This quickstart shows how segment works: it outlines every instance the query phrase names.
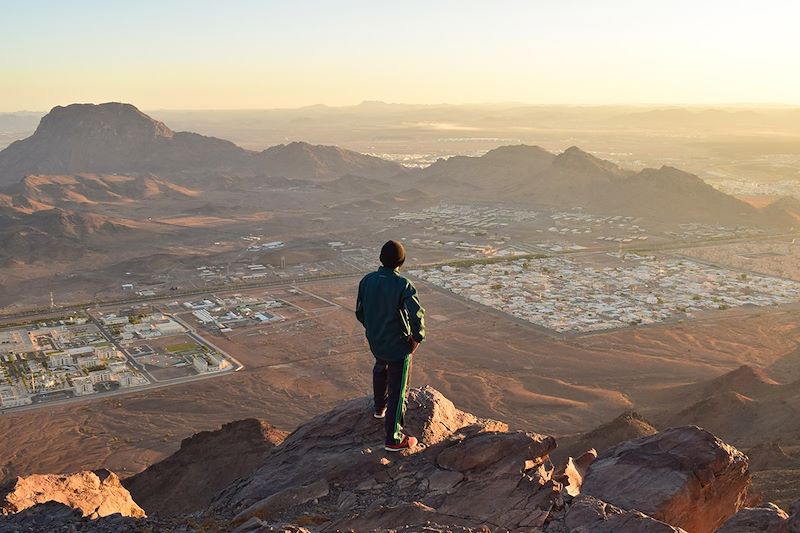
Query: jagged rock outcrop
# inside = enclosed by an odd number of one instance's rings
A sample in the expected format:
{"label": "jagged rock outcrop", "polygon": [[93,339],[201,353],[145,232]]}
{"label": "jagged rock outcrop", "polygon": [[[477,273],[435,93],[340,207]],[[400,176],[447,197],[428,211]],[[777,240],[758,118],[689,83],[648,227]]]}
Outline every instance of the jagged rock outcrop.
{"label": "jagged rock outcrop", "polygon": [[742,509],[724,523],[715,533],[790,533],[788,517],[789,516],[781,509],[773,504],[767,504],[766,506],[760,507],[748,507]]}
{"label": "jagged rock outcrop", "polygon": [[593,449],[554,466],[549,457],[557,444],[552,437],[521,431],[511,431],[505,423],[477,418],[458,409],[435,389],[426,387],[410,391],[406,430],[421,439],[416,449],[393,454],[382,452],[383,423],[373,418],[370,398],[350,400],[301,426],[281,442],[269,425],[253,420],[239,421],[185,440],[180,451],[131,480],[146,498],[179,501],[180,492],[191,498],[196,486],[204,490],[199,497],[206,498],[211,487],[203,485],[204,468],[214,472],[260,442],[264,453],[256,466],[219,492],[204,511],[181,516],[102,517],[99,503],[59,505],[52,494],[9,509],[8,531],[45,529],[51,531],[128,531],[269,533],[279,531],[295,533],[347,531],[370,532],[417,532],[538,531],[542,533],[712,533],[725,522],[723,533],[768,531],[800,533],[800,501],[786,514],[775,508],[745,509],[753,503],[746,491],[750,480],[746,456],[698,427],[681,427],[626,441],[597,456]]}
{"label": "jagged rock outcrop", "polygon": [[565,463],[555,473],[553,478],[563,485],[563,491],[570,496],[579,496],[583,481],[589,466],[597,457],[597,451],[592,448],[576,458],[568,457]]}
{"label": "jagged rock outcrop", "polygon": [[673,531],[711,532],[748,502],[747,489],[750,480],[746,456],[697,427],[676,428],[620,444],[598,458],[593,451],[571,458],[556,470],[548,456],[556,447],[553,438],[509,429],[500,422],[479,419],[461,411],[434,389],[426,388],[411,391],[407,424],[409,432],[420,437],[422,445],[415,450],[397,455],[379,452],[383,426],[369,417],[371,404],[368,398],[352,400],[300,427],[269,455],[259,470],[224,490],[213,503],[209,515],[226,518],[239,528],[247,524],[255,531],[277,521],[294,521],[306,525],[311,518],[324,522],[316,530],[384,531],[432,527],[434,531],[504,530],[581,531]]}
{"label": "jagged rock outcrop", "polygon": [[459,410],[436,390],[427,387],[410,391],[406,425],[409,432],[419,438],[422,444],[410,453],[389,454],[382,451],[383,425],[369,416],[371,406],[369,398],[352,400],[300,427],[269,455],[261,468],[249,477],[228,487],[212,505],[212,513],[231,517],[236,525],[255,517],[262,521],[285,517],[280,514],[292,503],[291,513],[303,512],[303,505],[334,508],[328,515],[338,529],[368,530],[412,524],[408,522],[391,522],[387,517],[399,514],[419,517],[420,523],[433,522],[457,525],[488,525],[511,528],[541,526],[560,493],[560,485],[550,479],[552,467],[547,460],[547,453],[556,447],[552,437],[522,432],[510,432],[504,423],[477,418]]}
{"label": "jagged rock outcrop", "polygon": [[750,501],[747,491],[750,481],[747,456],[719,440],[710,433],[696,426],[670,428],[654,435],[625,442],[609,450],[592,463],[583,482],[582,494],[588,494],[625,509],[635,509],[677,527],[681,527],[694,533],[710,533]]}
{"label": "jagged rock outcrop", "polygon": [[123,487],[117,475],[107,470],[97,470],[80,472],[68,475],[48,475],[36,474],[24,477],[18,477],[0,488],[0,509],[4,515],[17,513],[35,505],[50,502],[57,502],[80,511],[84,517],[95,518],[118,514],[131,517],[142,517],[146,514],[134,501],[127,489]]}
{"label": "jagged rock outcrop", "polygon": [[655,519],[637,511],[626,511],[590,496],[581,496],[574,501],[566,514],[564,522],[565,530],[574,533],[680,533],[685,531]]}
{"label": "jagged rock outcrop", "polygon": [[167,458],[152,465],[140,473],[124,480],[124,484],[136,500],[149,514],[154,513],[160,516],[175,516],[205,509],[217,493],[238,478],[250,474],[260,466],[271,451],[284,440],[286,433],[275,428],[266,422],[254,419],[246,419],[223,425],[219,430],[201,432],[183,440],[179,450]]}

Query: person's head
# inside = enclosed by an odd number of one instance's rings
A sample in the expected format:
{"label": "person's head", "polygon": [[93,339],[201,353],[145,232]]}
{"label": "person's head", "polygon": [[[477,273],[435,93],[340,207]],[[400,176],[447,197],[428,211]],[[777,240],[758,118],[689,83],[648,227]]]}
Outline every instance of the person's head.
{"label": "person's head", "polygon": [[380,261],[384,267],[392,269],[398,268],[403,265],[405,258],[405,251],[403,246],[399,241],[389,240],[383,246],[380,253]]}

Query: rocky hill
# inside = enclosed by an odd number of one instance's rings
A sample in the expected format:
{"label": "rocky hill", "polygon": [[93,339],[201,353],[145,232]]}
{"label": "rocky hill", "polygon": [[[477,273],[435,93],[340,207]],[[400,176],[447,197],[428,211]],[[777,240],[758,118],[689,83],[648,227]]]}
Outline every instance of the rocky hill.
{"label": "rocky hill", "polygon": [[800,382],[780,384],[771,379],[764,371],[746,365],[710,380],[665,391],[660,396],[663,403],[674,407],[655,413],[651,416],[657,427],[681,424],[700,424],[729,441],[745,448],[754,447],[770,439],[793,438],[800,432],[800,423],[794,413],[794,406],[800,399]]}
{"label": "rocky hill", "polygon": [[163,198],[174,198],[179,199],[196,197],[198,192],[180,186],[151,174],[129,176],[119,175],[75,174],[77,175],[28,175],[18,183],[7,187],[0,193],[1,205],[23,211],[41,210],[46,207],[78,206],[87,208],[97,203],[134,203],[139,201]]}
{"label": "rocky hill", "polygon": [[553,162],[555,155],[537,146],[518,145],[500,147],[490,151],[480,157],[456,156],[445,159],[440,159],[431,165],[419,171],[420,183],[424,183],[427,188],[446,189],[457,187],[475,190],[484,190],[521,183],[545,169]]}
{"label": "rocky hill", "polygon": [[[369,398],[351,400],[304,424],[281,442],[283,435],[256,421],[242,421],[185,440],[179,452],[125,482],[145,503],[146,519],[132,507],[120,486],[93,480],[91,473],[81,473],[70,483],[71,497],[64,497],[64,478],[29,476],[5,488],[4,518],[0,531],[166,531],[304,532],[325,531],[471,532],[476,531],[605,532],[791,532],[800,525],[800,504],[789,507],[789,514],[774,506],[757,506],[758,496],[751,493],[748,457],[697,426],[676,427],[621,442],[598,454],[591,450],[577,458],[554,464],[550,458],[558,443],[552,436],[511,430],[502,422],[478,418],[457,408],[437,391],[427,387],[410,391],[407,430],[420,438],[421,445],[410,451],[390,455],[381,450],[382,424],[371,417]],[[215,477],[226,464],[234,465],[238,478],[216,493],[198,513],[182,514],[186,502],[197,490],[204,503],[211,487],[203,484],[205,467],[217,486],[222,480]],[[102,506],[103,512],[86,512],[99,501],[117,503]],[[243,450],[257,450],[248,458],[239,458]],[[117,511],[122,515],[104,516]]]}
{"label": "rocky hill", "polygon": [[173,132],[164,124],[153,119],[129,104],[107,103],[99,105],[75,104],[55,108],[45,115],[33,135],[13,143],[0,152],[0,185],[14,184],[29,175],[70,175],[84,173],[107,174],[151,173],[160,174],[227,172],[248,175],[280,176],[303,179],[330,179],[347,174],[386,178],[403,172],[403,166],[381,159],[338,148],[297,143],[276,146],[260,152],[246,150],[228,141],[188,132]]}
{"label": "rocky hill", "polygon": [[220,430],[202,432],[183,440],[179,450],[174,454],[134,476],[124,480],[124,484],[136,500],[150,512],[163,516],[173,516],[203,510],[217,493],[237,478],[250,474],[260,466],[274,447],[284,440],[286,433],[276,429],[265,422],[252,419],[246,419],[224,425]]}
{"label": "rocky hill", "polygon": [[0,261],[21,261],[29,264],[38,261],[69,260],[80,258],[89,248],[101,246],[110,242],[115,242],[122,238],[134,238],[140,233],[133,223],[101,215],[56,208],[43,209],[28,213],[15,211],[9,214],[0,209]]}
{"label": "rocky hill", "polygon": [[636,172],[624,169],[609,161],[602,160],[574,146],[557,155],[536,146],[504,146],[479,157],[455,157],[439,161],[416,173],[419,189],[438,192],[447,191],[469,198],[493,198],[563,208],[582,207],[591,212],[642,216],[667,222],[701,222],[715,224],[789,227],[797,225],[796,216],[800,211],[790,198],[758,210],[746,203],[713,188],[697,176],[671,167],[649,168]]}

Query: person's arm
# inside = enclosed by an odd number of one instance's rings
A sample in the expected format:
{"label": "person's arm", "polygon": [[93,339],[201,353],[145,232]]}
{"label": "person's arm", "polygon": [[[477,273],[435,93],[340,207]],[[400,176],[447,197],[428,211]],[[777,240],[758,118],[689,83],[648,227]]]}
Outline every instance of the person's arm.
{"label": "person's arm", "polygon": [[416,344],[423,342],[425,338],[424,309],[421,305],[417,293],[416,289],[412,283],[408,281],[403,293],[403,305],[407,313],[411,330],[412,350],[416,348]]}
{"label": "person's arm", "polygon": [[359,285],[357,299],[355,309],[355,315],[358,321],[364,326],[364,312],[362,300],[362,291],[363,279]]}

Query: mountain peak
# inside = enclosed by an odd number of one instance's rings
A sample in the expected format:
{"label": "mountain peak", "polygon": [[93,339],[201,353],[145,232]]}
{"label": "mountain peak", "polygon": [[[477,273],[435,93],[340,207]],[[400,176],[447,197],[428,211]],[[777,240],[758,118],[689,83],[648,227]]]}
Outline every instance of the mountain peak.
{"label": "mountain peak", "polygon": [[501,146],[489,151],[482,157],[492,159],[500,158],[535,157],[554,157],[551,153],[538,146],[533,145],[518,144],[520,145],[513,145]]}
{"label": "mountain peak", "polygon": [[553,166],[558,169],[572,173],[581,174],[601,174],[611,176],[621,176],[626,173],[618,166],[612,162],[600,159],[589,153],[584,151],[576,146],[571,146],[563,152],[555,157],[553,161]]}
{"label": "mountain peak", "polygon": [[100,130],[104,137],[122,137],[132,141],[134,137],[142,136],[163,137],[172,137],[173,133],[165,124],[150,117],[131,104],[116,102],[109,102],[101,104],[72,104],[65,106],[56,106],[46,115],[42,119],[34,135],[74,135],[78,134],[93,135]]}
{"label": "mountain peak", "polygon": [[247,151],[229,141],[187,132],[174,132],[163,123],[153,119],[129,103],[110,102],[102,104],[75,104],[55,107],[43,118],[32,136],[15,142],[0,152],[0,185],[18,182],[27,175],[120,174],[224,171],[248,175],[282,176],[292,178],[335,178],[345,174],[357,174],[367,177],[390,178],[404,172],[404,167],[396,163],[333,146],[319,146],[297,141],[258,152]]}

